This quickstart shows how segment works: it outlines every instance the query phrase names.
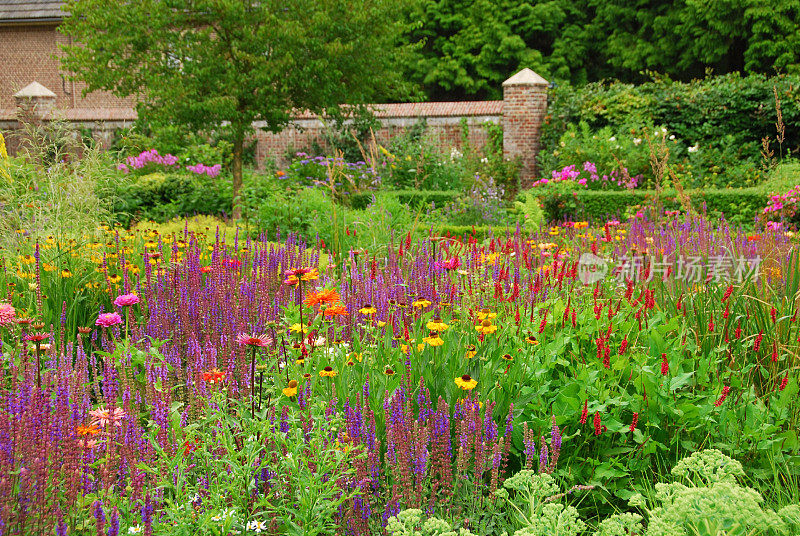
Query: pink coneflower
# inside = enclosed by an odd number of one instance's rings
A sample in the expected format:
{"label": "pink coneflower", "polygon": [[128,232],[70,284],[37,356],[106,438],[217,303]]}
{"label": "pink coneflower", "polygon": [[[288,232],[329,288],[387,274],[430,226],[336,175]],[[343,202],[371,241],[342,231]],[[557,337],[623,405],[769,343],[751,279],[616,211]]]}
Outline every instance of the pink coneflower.
{"label": "pink coneflower", "polygon": [[122,324],[123,321],[120,315],[116,311],[111,313],[105,313],[99,315],[96,321],[96,325],[103,327],[109,328],[115,325]]}
{"label": "pink coneflower", "polygon": [[16,319],[16,310],[11,304],[7,303],[0,303],[0,326],[5,326],[14,323]]}
{"label": "pink coneflower", "polygon": [[50,339],[51,335],[50,333],[37,333],[28,335],[23,340],[33,342],[35,343],[44,341]]}
{"label": "pink coneflower", "polygon": [[115,306],[120,307],[126,307],[134,305],[140,302],[139,298],[134,292],[129,294],[124,294],[117,297],[113,302]]}
{"label": "pink coneflower", "polygon": [[727,397],[730,390],[730,386],[724,386],[721,393],[720,397],[715,401],[714,406],[716,407],[720,407],[725,401]]}
{"label": "pink coneflower", "polygon": [[266,347],[272,343],[272,338],[264,334],[260,335],[252,334],[242,333],[238,335],[236,340],[238,344],[256,347]]}
{"label": "pink coneflower", "polygon": [[98,409],[90,411],[89,414],[92,418],[91,424],[95,425],[104,426],[110,423],[118,427],[122,427],[122,420],[125,416],[125,412],[120,408],[116,408],[112,411],[100,406]]}

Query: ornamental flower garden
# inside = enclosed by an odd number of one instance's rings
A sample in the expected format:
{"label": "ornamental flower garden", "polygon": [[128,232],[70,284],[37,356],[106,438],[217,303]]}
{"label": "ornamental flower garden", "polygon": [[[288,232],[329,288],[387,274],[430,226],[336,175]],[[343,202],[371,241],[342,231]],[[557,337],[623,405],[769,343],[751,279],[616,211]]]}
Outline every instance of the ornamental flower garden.
{"label": "ornamental flower garden", "polygon": [[[275,240],[185,232],[172,234],[107,227],[68,240],[20,238],[20,250],[2,252],[0,315],[2,386],[0,390],[0,533],[7,535],[450,534],[595,535],[714,534],[738,526],[736,534],[798,534],[800,510],[796,505],[798,396],[800,255],[794,234],[775,227],[748,234],[723,222],[672,212],[623,222],[571,222],[529,233],[519,229],[485,239],[399,234],[379,252],[352,249],[338,261],[320,246],[291,235]],[[790,494],[762,496],[750,486],[775,481]],[[602,259],[607,270],[601,278],[587,270],[587,259]],[[717,509],[695,509],[704,501],[715,501]]]}

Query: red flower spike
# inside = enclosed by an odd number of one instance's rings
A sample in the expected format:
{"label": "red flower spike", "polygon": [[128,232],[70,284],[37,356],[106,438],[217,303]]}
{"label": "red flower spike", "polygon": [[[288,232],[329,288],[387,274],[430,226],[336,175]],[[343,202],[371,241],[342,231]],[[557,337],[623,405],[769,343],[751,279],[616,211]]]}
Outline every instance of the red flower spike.
{"label": "red flower spike", "polygon": [[593,422],[594,428],[594,432],[595,436],[597,436],[601,435],[602,431],[601,417],[599,411],[595,413],[595,414]]}
{"label": "red flower spike", "polygon": [[759,332],[759,333],[756,337],[753,348],[754,352],[758,352],[760,350],[760,346],[763,339],[763,330]]}
{"label": "red flower spike", "polygon": [[588,417],[588,398],[584,403],[583,409],[581,414],[580,423],[583,425],[585,425],[587,421]]}
{"label": "red flower spike", "polygon": [[669,371],[669,365],[666,353],[662,353],[661,374],[665,376],[668,375]]}
{"label": "red flower spike", "polygon": [[725,401],[727,397],[730,390],[730,386],[724,386],[722,390],[722,392],[719,398],[715,401],[714,406],[716,407],[720,407]]}
{"label": "red flower spike", "polygon": [[632,434],[633,433],[637,426],[638,422],[639,414],[638,412],[634,412],[632,417],[632,421],[629,430]]}

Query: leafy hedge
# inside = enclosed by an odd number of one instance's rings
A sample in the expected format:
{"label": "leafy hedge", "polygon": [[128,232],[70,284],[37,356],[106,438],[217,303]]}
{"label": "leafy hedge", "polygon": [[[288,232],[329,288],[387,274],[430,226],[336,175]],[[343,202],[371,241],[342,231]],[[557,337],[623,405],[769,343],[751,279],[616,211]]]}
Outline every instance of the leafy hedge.
{"label": "leafy hedge", "polygon": [[[566,219],[583,220],[600,220],[612,217],[622,217],[641,207],[645,207],[655,199],[656,194],[654,190],[607,191],[587,191],[576,191],[572,194],[560,194],[541,196],[546,221],[562,221]],[[763,188],[719,189],[707,189],[686,191],[694,209],[713,215],[724,215],[728,221],[739,223],[750,223],[766,204],[766,196]],[[683,208],[674,189],[663,190],[660,199],[665,210],[679,210]]]}
{"label": "leafy hedge", "polygon": [[[762,75],[741,76],[735,73],[687,82],[678,82],[663,78],[637,85],[614,82],[598,82],[579,87],[559,84],[549,92],[548,113],[542,128],[542,146],[538,157],[539,168],[545,176],[568,165],[581,166],[586,159],[597,164],[600,174],[610,173],[610,167],[621,164],[633,174],[643,173],[643,183],[650,183],[653,179],[649,166],[647,137],[658,142],[657,131],[664,127],[670,151],[669,167],[681,178],[683,186],[722,188],[755,186],[766,178],[762,170],[761,140],[769,136],[774,157],[778,160],[800,151],[800,75],[786,75],[770,77]],[[779,100],[786,139],[780,145],[776,141],[776,94]]]}
{"label": "leafy hedge", "polygon": [[[396,198],[401,203],[417,209],[423,206],[427,206],[432,203],[437,207],[441,207],[454,200],[463,193],[458,191],[412,190],[399,190],[395,191],[382,191],[381,195],[389,195]],[[351,208],[361,210],[367,207],[373,200],[375,194],[372,192],[362,192],[351,196],[349,204]]]}

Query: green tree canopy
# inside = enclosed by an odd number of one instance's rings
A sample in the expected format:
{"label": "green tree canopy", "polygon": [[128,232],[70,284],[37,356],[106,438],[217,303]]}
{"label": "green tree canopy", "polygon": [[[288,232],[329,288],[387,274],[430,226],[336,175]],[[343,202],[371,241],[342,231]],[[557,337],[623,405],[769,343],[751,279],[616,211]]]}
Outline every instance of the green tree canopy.
{"label": "green tree canopy", "polygon": [[64,47],[63,66],[88,85],[85,91],[108,90],[119,96],[138,95],[140,116],[154,122],[183,124],[198,130],[221,130],[233,144],[234,218],[240,215],[238,195],[241,186],[243,142],[257,121],[266,130],[276,132],[286,125],[293,109],[336,113],[340,104],[369,102],[377,98],[403,97],[411,88],[395,66],[411,49],[398,41],[406,23],[393,0],[142,0],[109,3],[105,0],[69,0],[64,8],[69,14],[60,29],[78,44]]}
{"label": "green tree canopy", "polygon": [[530,67],[549,80],[581,83],[611,78],[632,82],[648,80],[648,71],[655,71],[681,81],[703,76],[708,69],[718,74],[733,72],[773,74],[777,71],[795,74],[800,70],[800,0],[594,0],[422,0],[408,14],[417,25],[407,31],[407,40],[421,45],[418,56],[406,66],[409,77],[421,85],[432,99],[473,98],[500,98],[502,81],[523,67]]}

